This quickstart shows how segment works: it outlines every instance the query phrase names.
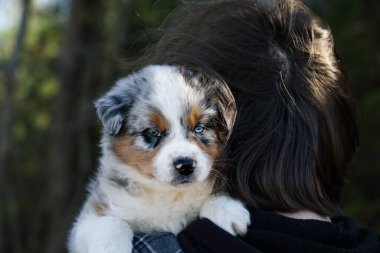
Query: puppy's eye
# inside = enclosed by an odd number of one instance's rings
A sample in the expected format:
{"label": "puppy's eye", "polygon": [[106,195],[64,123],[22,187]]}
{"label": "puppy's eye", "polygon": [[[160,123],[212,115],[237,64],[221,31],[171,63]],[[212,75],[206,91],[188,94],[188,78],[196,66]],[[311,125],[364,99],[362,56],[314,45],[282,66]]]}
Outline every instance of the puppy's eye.
{"label": "puppy's eye", "polygon": [[144,133],[149,136],[152,137],[161,137],[161,133],[158,129],[154,128],[148,128],[144,130]]}
{"label": "puppy's eye", "polygon": [[195,126],[194,131],[195,133],[199,134],[203,132],[204,132],[205,128],[205,126],[201,124],[199,124]]}

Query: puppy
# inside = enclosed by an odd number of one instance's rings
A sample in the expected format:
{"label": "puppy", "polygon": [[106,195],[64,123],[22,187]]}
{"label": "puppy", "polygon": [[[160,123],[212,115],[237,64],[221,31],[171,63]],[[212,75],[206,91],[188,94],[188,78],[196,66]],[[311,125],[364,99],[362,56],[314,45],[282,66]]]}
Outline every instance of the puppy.
{"label": "puppy", "polygon": [[244,234],[250,222],[249,213],[240,202],[231,198],[220,191],[215,193],[216,182],[222,174],[217,169],[217,158],[223,148],[223,144],[231,130],[235,114],[234,100],[224,84],[202,74],[182,67],[158,65],[151,65],[118,81],[115,86],[95,103],[98,115],[105,127],[101,143],[102,155],[96,177],[88,187],[89,195],[74,225],[69,238],[69,251],[75,253],[131,252],[133,232],[151,233],[157,231],[166,231],[177,234],[190,222],[198,217],[207,218],[233,235]]}

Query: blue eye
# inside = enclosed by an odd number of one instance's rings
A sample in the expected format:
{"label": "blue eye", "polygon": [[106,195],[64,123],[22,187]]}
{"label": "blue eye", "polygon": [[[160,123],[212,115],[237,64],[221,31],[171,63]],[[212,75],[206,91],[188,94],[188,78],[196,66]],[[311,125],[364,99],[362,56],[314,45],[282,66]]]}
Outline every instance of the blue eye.
{"label": "blue eye", "polygon": [[194,129],[194,132],[198,134],[202,133],[203,131],[204,133],[205,127],[205,126],[201,124],[197,125],[196,125]]}
{"label": "blue eye", "polygon": [[161,132],[158,129],[154,128],[149,128],[143,131],[149,136],[152,137],[159,137],[161,136]]}

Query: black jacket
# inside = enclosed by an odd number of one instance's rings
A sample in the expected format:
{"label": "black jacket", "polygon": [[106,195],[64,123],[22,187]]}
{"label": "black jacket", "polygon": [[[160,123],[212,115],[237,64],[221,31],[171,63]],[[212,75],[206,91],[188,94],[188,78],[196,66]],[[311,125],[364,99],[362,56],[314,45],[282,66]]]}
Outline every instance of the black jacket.
{"label": "black jacket", "polygon": [[227,252],[248,253],[380,253],[380,239],[373,233],[368,230],[358,228],[353,220],[347,217],[343,217],[334,218],[331,223],[314,220],[301,220],[289,218],[270,212],[257,211],[251,213],[251,218],[252,224],[248,229],[248,233],[242,238],[235,237],[229,234],[215,225],[210,221],[206,219],[197,220],[191,224],[183,231],[179,234],[178,239],[185,253],[222,253]]}

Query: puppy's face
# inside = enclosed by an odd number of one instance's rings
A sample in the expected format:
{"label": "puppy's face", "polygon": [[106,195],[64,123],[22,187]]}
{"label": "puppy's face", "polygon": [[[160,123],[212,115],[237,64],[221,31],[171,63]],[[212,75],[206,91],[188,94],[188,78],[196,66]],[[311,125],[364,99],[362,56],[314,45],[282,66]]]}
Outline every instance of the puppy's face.
{"label": "puppy's face", "polygon": [[145,177],[157,180],[160,184],[177,185],[204,181],[209,175],[222,143],[230,129],[233,115],[222,104],[218,96],[220,92],[214,83],[208,83],[204,76],[187,70],[171,66],[149,66],[121,80],[102,98],[96,103],[98,114],[102,120],[107,134],[113,135],[112,150],[120,160],[134,169]]}

